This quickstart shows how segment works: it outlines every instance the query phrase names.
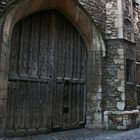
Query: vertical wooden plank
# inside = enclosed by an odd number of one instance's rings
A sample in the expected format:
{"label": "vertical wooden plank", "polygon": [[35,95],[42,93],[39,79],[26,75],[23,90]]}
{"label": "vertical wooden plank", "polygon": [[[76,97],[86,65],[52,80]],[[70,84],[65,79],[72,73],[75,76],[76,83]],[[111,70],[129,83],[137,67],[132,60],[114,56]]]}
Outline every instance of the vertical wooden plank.
{"label": "vertical wooden plank", "polygon": [[20,123],[20,116],[19,118],[20,114],[20,107],[19,109],[20,101],[19,102],[20,94],[20,83],[18,80],[16,83],[16,92],[15,96],[16,94],[15,108],[15,121],[14,122],[15,130],[18,130]]}
{"label": "vertical wooden plank", "polygon": [[[85,44],[84,41],[82,41],[82,45],[84,53],[84,61],[83,59],[84,63],[84,70],[83,77],[85,81],[83,85],[83,93],[84,91],[83,96],[83,125],[85,123],[86,109],[86,97],[87,87],[86,82],[87,84],[86,80],[87,82],[87,49]],[[81,40],[84,40],[82,39],[81,37]]]}
{"label": "vertical wooden plank", "polygon": [[53,127],[56,128],[62,128],[62,97],[61,88],[61,84],[56,83],[56,77],[58,74],[58,59],[57,59],[59,55],[59,48],[58,50],[59,44],[59,32],[60,30],[58,25],[59,21],[59,17],[60,15],[58,13],[54,12],[52,14],[54,20],[52,21],[54,22],[53,25],[53,37],[54,41],[53,52],[53,59],[54,63],[53,61],[54,67],[54,75],[53,73],[54,78],[53,89],[54,87],[53,94]]}
{"label": "vertical wooden plank", "polygon": [[56,86],[56,90],[54,91],[57,91],[53,93],[55,93],[53,99],[54,99],[53,110],[53,128],[62,128],[62,107],[63,109],[62,104],[62,97],[61,84],[57,84]]}
{"label": "vertical wooden plank", "polygon": [[29,20],[30,19],[26,18],[25,19],[21,21],[21,32],[20,37],[21,35],[20,40],[20,50],[19,65],[19,71],[17,71],[21,74],[19,75],[26,76],[27,76],[28,72],[28,56],[29,40],[30,36],[29,35],[30,27]]}
{"label": "vertical wooden plank", "polygon": [[74,48],[73,43],[73,30],[71,30],[69,31],[70,37],[70,65],[69,63],[70,67],[70,76],[72,80],[73,78],[73,63],[74,55],[73,57],[74,53],[73,55]]}
{"label": "vertical wooden plank", "polygon": [[41,116],[40,111],[40,104],[41,106],[40,97],[40,82],[36,83],[37,88],[36,91],[36,104],[35,102],[36,106],[36,128],[39,129],[40,121],[42,118],[39,116]]}
{"label": "vertical wooden plank", "polygon": [[10,74],[11,72],[13,76],[13,74],[16,75],[17,75],[18,67],[18,59],[19,61],[18,55],[19,51],[20,39],[20,30],[21,26],[22,25],[18,24],[14,27],[12,34],[12,36],[15,36],[13,37],[12,37],[11,42],[10,57]]}
{"label": "vertical wooden plank", "polygon": [[[15,123],[17,120],[17,81],[15,81],[15,85],[16,89],[15,87],[15,91],[14,95],[15,93],[15,98],[14,111],[14,117],[13,115],[14,119],[13,124],[13,129],[16,130],[16,126]],[[11,81],[9,81],[10,83],[11,85]],[[9,104],[10,104],[10,103],[9,102]]]}
{"label": "vertical wooden plank", "polygon": [[22,129],[22,113],[23,109],[22,106],[23,108],[22,96],[23,92],[22,94],[22,81],[19,81],[19,93],[17,94],[19,94],[18,98],[19,96],[18,101],[19,101],[18,104],[19,114],[18,118],[19,122],[18,127],[20,129]]}
{"label": "vertical wooden plank", "polygon": [[40,113],[39,111],[40,115],[41,119],[40,117],[41,121],[40,119],[40,128],[46,129],[47,128],[46,125],[46,120],[47,116],[46,118],[47,115],[46,110],[47,112],[45,103],[47,99],[46,98],[46,94],[47,90],[46,92],[47,88],[47,84],[42,82],[40,84],[40,96],[41,94],[40,99]]}
{"label": "vertical wooden plank", "polygon": [[[79,118],[80,112],[79,114],[80,110],[80,97],[81,99],[80,92],[80,84],[78,82],[77,87],[77,103],[76,101],[77,108],[76,106],[77,110],[76,115],[77,113],[76,124],[78,128],[80,124],[79,120]],[[79,73],[79,75],[80,75],[80,74]]]}
{"label": "vertical wooden plank", "polygon": [[39,82],[39,85],[38,90],[39,88],[38,95],[38,105],[39,103],[38,110],[38,129],[42,128],[42,124],[43,114],[42,116],[44,107],[43,104],[43,98],[44,96],[41,92],[41,82]]}
{"label": "vertical wooden plank", "polygon": [[24,81],[21,81],[20,84],[20,129],[23,129],[24,125],[24,120],[23,122],[24,118],[23,120],[24,116],[23,118],[24,114],[24,107],[23,109],[24,103],[24,87],[25,89],[24,85]]}
{"label": "vertical wooden plank", "polygon": [[39,45],[39,36],[40,28],[39,30],[40,26],[40,15],[38,14],[37,13],[34,17],[34,14],[31,18],[31,29],[30,44],[30,64],[29,68],[30,66],[30,70],[29,74],[34,77],[38,77],[38,61]]}
{"label": "vertical wooden plank", "polygon": [[83,84],[81,84],[80,88],[80,92],[79,105],[79,109],[80,107],[79,112],[79,120],[80,124],[84,124],[85,122],[85,85]]}
{"label": "vertical wooden plank", "polygon": [[29,96],[30,100],[31,104],[30,103],[29,112],[29,128],[32,129],[33,129],[33,122],[34,110],[33,112],[34,106],[34,87],[32,82],[28,83],[31,85],[29,85],[30,89],[29,91],[30,93],[29,94],[30,98]]}
{"label": "vertical wooden plank", "polygon": [[77,44],[78,50],[78,76],[79,82],[77,86],[78,90],[77,88],[77,125],[80,125],[79,117],[80,115],[80,95],[81,97],[80,90],[80,86],[81,74],[80,76],[81,72],[81,65],[82,61],[81,56],[82,56],[81,43],[83,40],[81,40],[81,36],[79,32],[77,37],[79,38],[77,38],[78,42],[78,46]]}
{"label": "vertical wooden plank", "polygon": [[47,123],[46,121],[47,125],[46,123],[47,129],[47,131],[51,131],[51,129],[53,122],[53,116],[52,112],[53,108],[53,98],[52,100],[53,96],[53,73],[54,69],[53,58],[53,50],[54,42],[53,38],[54,40],[53,35],[53,19],[54,21],[51,11],[47,12],[46,11],[46,16],[49,16],[47,17],[48,21],[48,28],[46,29],[50,29],[48,31],[48,36],[49,36],[48,40],[47,49],[47,77],[49,77],[48,85],[48,89],[46,93],[46,99],[47,97],[46,104],[47,113],[46,111],[47,114],[46,117]]}
{"label": "vertical wooden plank", "polygon": [[53,23],[54,25],[53,20],[54,22],[53,16],[51,11],[47,12],[49,13],[45,13],[49,15],[47,15],[49,20],[48,21],[48,29],[49,27],[48,33],[49,37],[47,51],[47,77],[49,77],[48,86],[48,90],[46,91],[49,91],[45,94],[47,94],[47,103],[46,101],[47,112],[48,116],[47,114],[47,127],[48,131],[50,131],[53,123],[53,113],[52,115],[53,111],[52,113],[53,107],[53,78],[54,70],[53,55],[53,50],[54,42],[53,38],[54,40],[53,35]]}
{"label": "vertical wooden plank", "polygon": [[87,58],[86,49],[84,41],[83,41],[81,37],[81,78],[86,80],[86,74],[87,62],[86,64]]}
{"label": "vertical wooden plank", "polygon": [[[58,22],[59,26],[59,34],[58,41],[59,39],[58,46],[58,50],[57,48],[58,54],[58,64],[57,77],[63,78],[65,74],[65,63],[64,65],[65,61],[65,43],[64,39],[65,31],[64,21],[62,17],[60,16],[58,17],[61,19],[57,20],[60,22]],[[61,35],[61,39],[60,37]]]}
{"label": "vertical wooden plank", "polygon": [[74,29],[73,32],[73,43],[74,51],[73,54],[74,54],[73,58],[74,56],[73,61],[73,74],[74,78],[78,78],[78,52],[77,39],[77,33]]}
{"label": "vertical wooden plank", "polygon": [[63,128],[66,129],[70,128],[70,122],[71,124],[70,115],[70,95],[69,95],[71,92],[69,87],[66,83],[64,86],[63,99]]}
{"label": "vertical wooden plank", "polygon": [[40,34],[40,50],[39,59],[40,75],[43,79],[44,78],[47,76],[47,69],[48,53],[48,47],[49,31],[49,22],[50,18],[49,18],[48,14],[45,13],[47,12],[44,12],[40,15],[41,17],[40,21],[41,19]]}
{"label": "vertical wooden plank", "polygon": [[31,98],[32,104],[31,106],[31,110],[30,114],[31,112],[30,116],[31,126],[31,131],[35,131],[33,130],[36,129],[36,113],[37,103],[36,105],[37,101],[36,103],[37,99],[37,91],[36,93],[37,89],[37,85],[36,82],[31,82],[32,91],[31,94]]}
{"label": "vertical wooden plank", "polygon": [[44,13],[46,14],[45,16],[47,20],[47,23],[48,27],[46,27],[46,33],[48,29],[48,38],[46,43],[47,47],[46,45],[47,49],[46,47],[47,53],[46,51],[46,56],[45,56],[47,60],[45,63],[47,63],[46,66],[47,66],[46,75],[49,80],[48,79],[47,90],[45,92],[46,100],[45,105],[46,111],[44,111],[44,124],[46,127],[48,132],[51,131],[52,123],[52,105],[53,89],[53,72],[54,68],[52,67],[54,67],[53,62],[53,40],[51,39],[53,39],[52,35],[53,37],[53,33],[52,26],[54,25],[50,23],[53,21],[53,18],[50,11]]}
{"label": "vertical wooden plank", "polygon": [[54,33],[53,34],[54,30],[53,31],[54,24],[54,20],[51,10],[49,13],[49,19],[51,19],[47,22],[49,22],[49,38],[48,43],[48,47],[47,51],[48,49],[47,53],[48,51],[47,55],[48,53],[47,58],[48,58],[47,65],[47,70],[48,68],[47,74],[50,79],[54,78],[53,77],[54,66],[53,62],[54,63],[53,53],[54,41],[54,35],[53,37]]}
{"label": "vertical wooden plank", "polygon": [[65,67],[66,65],[65,77],[70,77],[70,58],[71,54],[69,53],[71,53],[70,49],[71,45],[70,34],[71,36],[70,31],[72,30],[70,24],[69,26],[69,22],[65,19],[65,23],[64,21],[65,25],[65,34],[64,32],[65,36],[64,40],[65,42],[65,51],[66,49],[65,56]]}
{"label": "vertical wooden plank", "polygon": [[33,125],[32,128],[35,129],[36,129],[36,122],[37,124],[36,119],[36,113],[37,109],[36,111],[37,107],[37,103],[36,105],[37,101],[37,86],[36,82],[32,82],[33,92],[32,91],[33,101],[32,111],[33,115],[32,113],[33,118],[32,116],[33,121]]}
{"label": "vertical wooden plank", "polygon": [[22,92],[21,90],[22,94],[21,92],[22,96],[21,98],[22,102],[22,121],[21,125],[22,129],[25,129],[26,124],[25,126],[26,122],[25,119],[26,121],[26,111],[27,97],[27,81],[23,81],[21,87]]}
{"label": "vertical wooden plank", "polygon": [[[68,76],[68,72],[67,65],[69,65],[67,61],[69,59],[65,59],[67,58],[68,49],[67,51],[68,47],[66,46],[67,44],[67,25],[66,21],[62,16],[61,14],[61,18],[62,32],[62,37],[58,39],[62,41],[62,46],[60,46],[60,52],[62,52],[62,56],[60,56],[60,61],[62,70],[59,70],[62,72],[60,72],[62,76],[62,80],[63,79],[67,78],[65,77]],[[70,127],[70,95],[69,97],[70,91],[69,84],[62,83],[63,99],[63,129],[69,129]]]}
{"label": "vertical wooden plank", "polygon": [[10,108],[9,110],[10,106],[10,103],[9,98],[11,98],[10,95],[11,92],[10,83],[8,85],[8,89],[7,102],[7,115],[6,119],[7,117],[6,124],[6,128],[9,129],[9,123],[10,121],[9,122],[10,118],[8,112],[10,112]]}
{"label": "vertical wooden plank", "polygon": [[49,80],[47,85],[49,85],[45,87],[46,99],[45,103],[46,107],[46,111],[44,113],[44,117],[46,118],[45,122],[47,122],[45,124],[47,128],[47,131],[51,131],[52,123],[52,93],[53,93],[52,89],[52,85],[51,80],[50,82]]}
{"label": "vertical wooden plank", "polygon": [[11,99],[11,105],[10,103],[11,107],[11,114],[8,114],[11,116],[11,120],[10,125],[12,126],[10,126],[12,130],[14,127],[13,128],[14,124],[14,119],[15,105],[15,100],[16,96],[15,98],[16,88],[16,81],[13,81],[11,84],[12,91],[11,92],[11,96],[10,101]]}
{"label": "vertical wooden plank", "polygon": [[16,88],[15,87],[15,82],[13,81],[11,81],[8,86],[8,95],[7,110],[7,127],[10,131],[11,130],[13,129],[14,119],[14,108],[15,104],[14,99],[15,101],[15,96],[14,96]]}
{"label": "vertical wooden plank", "polygon": [[70,116],[71,124],[71,128],[76,128],[77,126],[77,84],[73,84],[72,86],[71,99],[71,110],[70,114],[71,112]]}
{"label": "vertical wooden plank", "polygon": [[56,49],[57,49],[57,73],[56,75],[58,79],[60,79],[59,83],[57,83],[57,94],[56,98],[57,102],[57,105],[55,108],[56,111],[57,109],[57,107],[58,105],[59,106],[59,110],[58,110],[56,115],[58,114],[59,116],[57,118],[57,122],[59,122],[59,127],[62,127],[63,124],[63,128],[66,129],[68,126],[68,115],[69,114],[65,113],[66,106],[65,106],[66,104],[63,99],[65,95],[63,95],[65,89],[66,91],[67,89],[65,85],[64,87],[63,79],[65,78],[66,68],[65,62],[66,58],[65,60],[66,54],[66,35],[65,31],[66,33],[65,21],[63,17],[58,12],[57,15],[56,14],[58,24],[57,27],[57,37],[58,43],[57,43],[58,45]]}
{"label": "vertical wooden plank", "polygon": [[26,89],[27,87],[26,92],[26,97],[25,102],[26,100],[25,109],[25,128],[26,130],[30,129],[29,124],[31,122],[29,122],[30,108],[30,102],[31,104],[30,95],[30,83],[28,80],[27,84]]}
{"label": "vertical wooden plank", "polygon": [[11,118],[9,114],[10,114],[10,110],[11,102],[10,103],[12,96],[11,98],[12,93],[11,95],[12,91],[11,84],[10,82],[8,85],[8,94],[7,98],[8,96],[7,103],[7,122],[6,123],[7,129],[10,129],[10,120]]}
{"label": "vertical wooden plank", "polygon": [[81,47],[81,41],[84,41],[80,39],[82,38],[81,37],[79,33],[77,31],[77,44],[78,58],[78,79],[80,79],[80,75],[81,67],[80,69],[81,65],[81,49],[82,45]]}

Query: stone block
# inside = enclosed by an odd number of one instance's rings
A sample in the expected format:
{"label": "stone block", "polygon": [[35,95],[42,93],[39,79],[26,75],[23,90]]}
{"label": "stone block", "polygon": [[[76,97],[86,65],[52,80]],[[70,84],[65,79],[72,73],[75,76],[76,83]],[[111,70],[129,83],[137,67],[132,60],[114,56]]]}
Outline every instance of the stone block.
{"label": "stone block", "polygon": [[124,50],[122,49],[118,49],[118,53],[120,56],[124,56]]}
{"label": "stone block", "polygon": [[95,123],[100,124],[101,124],[102,120],[102,114],[100,113],[95,113]]}
{"label": "stone block", "polygon": [[106,32],[104,32],[108,35],[111,35],[112,33],[112,31],[110,30],[106,30]]}
{"label": "stone block", "polygon": [[121,65],[120,68],[122,70],[124,70],[125,66],[124,68],[124,65]]}
{"label": "stone block", "polygon": [[106,9],[112,9],[113,6],[112,3],[107,3],[106,5]]}
{"label": "stone block", "polygon": [[126,89],[122,86],[121,86],[117,88],[118,91],[123,92],[124,92],[124,89]]}
{"label": "stone block", "polygon": [[122,70],[118,70],[118,79],[123,80],[124,80],[124,71]]}
{"label": "stone block", "polygon": [[121,80],[121,86],[124,86],[125,85],[125,81],[123,80]]}
{"label": "stone block", "polygon": [[114,60],[115,64],[124,64],[124,59],[118,59],[120,58]]}
{"label": "stone block", "polygon": [[122,101],[125,101],[125,93],[123,93],[125,92],[121,93],[121,97]]}
{"label": "stone block", "polygon": [[106,114],[104,114],[104,123],[108,123],[108,115]]}
{"label": "stone block", "polygon": [[127,126],[117,126],[117,130],[126,130],[127,128]]}
{"label": "stone block", "polygon": [[129,119],[129,115],[128,114],[124,114],[123,116],[123,120],[128,120]]}
{"label": "stone block", "polygon": [[105,123],[105,127],[108,131],[109,127],[109,124],[107,123]]}
{"label": "stone block", "polygon": [[123,120],[123,124],[124,126],[131,125],[132,124],[132,120],[130,119],[126,120]]}
{"label": "stone block", "polygon": [[125,107],[125,102],[117,102],[117,107],[118,109],[123,111]]}
{"label": "stone block", "polygon": [[87,115],[86,118],[87,124],[91,122],[92,117]]}
{"label": "stone block", "polygon": [[115,117],[115,121],[116,119],[117,123],[122,123],[123,119],[122,115],[114,115]]}

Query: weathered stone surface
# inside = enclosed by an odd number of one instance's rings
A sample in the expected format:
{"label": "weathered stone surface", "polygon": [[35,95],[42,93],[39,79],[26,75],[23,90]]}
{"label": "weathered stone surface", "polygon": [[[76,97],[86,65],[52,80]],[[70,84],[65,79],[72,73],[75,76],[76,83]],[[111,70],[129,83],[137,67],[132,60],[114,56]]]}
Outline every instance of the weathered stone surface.
{"label": "weathered stone surface", "polygon": [[117,108],[120,110],[124,110],[125,106],[125,103],[123,102],[117,102]]}
{"label": "weathered stone surface", "polygon": [[[103,92],[104,94],[103,99],[106,101],[103,101],[104,106],[102,106],[107,108],[107,110],[113,110],[111,109],[116,110],[117,108],[117,101],[122,101],[122,97],[121,96],[125,94],[124,87],[124,69],[122,69],[122,66],[124,66],[124,59],[120,58],[120,50],[123,51],[121,54],[124,53],[123,46],[123,42],[122,42],[118,40],[109,40],[107,43],[107,55],[105,59],[102,61],[104,62],[103,65]],[[119,52],[118,50],[119,48]],[[109,102],[106,102],[107,101]]]}
{"label": "weathered stone surface", "polygon": [[[65,3],[61,1],[59,5],[59,8],[64,10],[69,16],[70,20],[76,22],[76,27],[78,24],[78,29],[85,39],[88,47],[88,59],[90,60],[87,65],[88,69],[88,78],[87,87],[88,91],[87,100],[87,112],[86,116],[88,127],[92,128],[96,126],[102,126],[103,116],[106,128],[110,128],[122,130],[131,128],[131,122],[138,124],[140,116],[139,117],[127,114],[138,114],[136,113],[125,112],[127,115],[117,113],[106,115],[104,111],[135,110],[139,104],[140,94],[137,94],[138,87],[136,87],[136,61],[140,62],[140,12],[139,7],[135,7],[132,3],[132,0],[75,0],[73,5],[66,4],[68,1]],[[20,2],[26,3],[27,0],[0,0],[0,22],[5,21],[5,15],[7,18],[4,27],[1,24],[1,30],[4,28],[4,32],[1,33],[0,43],[0,84],[0,97],[6,100],[7,85],[8,71],[9,61],[7,61],[10,53],[9,45],[10,36],[10,32],[12,32],[12,28],[10,28],[13,13],[8,14],[10,10],[15,8]],[[24,5],[18,8],[19,12],[16,12],[15,16],[13,19],[16,22],[26,15],[26,9],[25,11],[24,6],[32,13],[32,8],[40,8],[42,4],[38,5],[35,1],[31,0],[33,2],[32,5]],[[128,84],[126,81],[126,59],[129,59],[133,61],[133,66],[132,68],[134,76],[132,82]],[[58,5],[59,1],[57,0],[50,1],[53,3],[51,9],[57,3]],[[80,11],[86,11],[87,16],[83,16],[83,13]],[[102,37],[104,38],[106,43],[106,48],[105,46]],[[77,11],[75,7],[80,7]],[[14,26],[14,21],[11,26]],[[65,7],[63,9],[62,3]],[[1,119],[3,126],[3,119]]]}

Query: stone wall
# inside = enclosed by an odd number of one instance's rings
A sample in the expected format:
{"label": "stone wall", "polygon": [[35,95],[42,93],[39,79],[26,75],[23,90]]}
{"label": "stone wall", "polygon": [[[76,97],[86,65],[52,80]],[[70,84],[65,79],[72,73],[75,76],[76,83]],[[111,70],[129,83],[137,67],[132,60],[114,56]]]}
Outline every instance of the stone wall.
{"label": "stone wall", "polygon": [[124,0],[123,3],[123,33],[124,39],[128,40],[129,41],[134,42],[134,29],[133,14],[133,5],[132,0]]}
{"label": "stone wall", "polygon": [[[76,0],[81,6],[85,8],[85,9],[91,16],[96,25],[101,32],[104,33],[105,29],[106,11],[105,13],[106,10],[105,8],[106,4],[106,1],[108,0],[97,0],[99,1],[95,0]],[[20,1],[22,0],[0,0],[0,17],[2,18],[7,11],[13,7],[14,7],[14,5]]]}
{"label": "stone wall", "polygon": [[118,11],[117,1],[116,0],[112,1],[114,0],[110,1],[108,1],[106,5],[106,32],[105,30],[106,35],[106,39],[109,39],[118,37],[118,28],[115,22],[116,22],[117,18],[117,9]]}
{"label": "stone wall", "polygon": [[[118,36],[118,38],[122,38],[122,43],[119,39],[117,44],[116,41],[110,40],[107,41],[107,56],[104,65],[103,69],[105,70],[106,76],[104,76],[104,80],[108,84],[103,83],[104,95],[105,101],[106,110],[111,110],[113,111],[105,111],[104,114],[104,124],[105,122],[107,128],[110,129],[117,129],[122,130],[131,129],[139,126],[140,121],[139,120],[140,116],[139,114],[139,110],[137,110],[138,100],[139,98],[140,100],[140,92],[137,92],[136,73],[136,62],[140,62],[140,16],[139,7],[133,3],[132,4],[132,0],[124,0],[121,6],[120,4],[120,7],[122,7],[122,12],[120,18],[119,18],[121,22],[122,19],[122,25],[120,25],[120,32],[118,33],[121,33],[121,28],[123,29],[121,34],[119,34],[123,36]],[[127,58],[133,62],[132,69],[133,79],[129,84],[126,80],[126,62]],[[113,59],[117,57],[117,51],[115,51],[121,47],[122,50],[123,48],[123,60],[119,59],[118,61],[119,63],[123,62],[122,64],[123,70],[121,70],[121,67],[117,67],[117,69],[115,70],[112,69],[117,66],[115,62],[113,62]],[[124,94],[118,93],[117,88],[119,89],[119,85],[117,85],[116,81],[119,81],[119,77],[117,77],[117,73],[122,76],[123,81],[124,80],[123,84],[123,88]],[[108,9],[113,10],[112,8],[113,4],[111,1],[109,5],[107,5]],[[117,99],[121,99],[121,105],[119,102],[117,107],[117,100],[120,101]],[[112,71],[110,72],[107,71],[108,67],[113,67],[109,69]],[[111,91],[108,87],[113,87]],[[121,94],[123,98],[118,98]],[[111,105],[114,107],[111,109],[109,105]],[[108,35],[108,39],[111,38]],[[115,97],[115,92],[117,96]],[[113,98],[117,98],[116,99],[113,100]],[[109,13],[107,9],[106,11]],[[111,36],[111,31],[110,34]],[[119,111],[114,111],[117,110]]]}
{"label": "stone wall", "polygon": [[125,106],[125,99],[124,82],[124,55],[123,40],[109,40],[105,43],[107,43],[107,54],[103,61],[103,106],[104,110],[124,110]]}
{"label": "stone wall", "polygon": [[106,18],[106,6],[107,0],[79,0],[80,3],[86,10],[93,19],[94,22],[99,30],[104,34],[106,26],[106,22],[105,24]]}
{"label": "stone wall", "polygon": [[[126,110],[129,110],[136,109],[136,106],[139,105],[139,101],[138,100],[140,97],[139,91],[139,87],[137,87],[136,74],[136,62],[140,62],[140,8],[139,10],[140,5],[136,5],[139,3],[131,3],[133,2],[129,0],[125,0],[123,4],[124,16],[124,37],[127,41],[124,46],[125,52],[125,60],[128,59],[132,60],[133,62],[133,83],[131,84],[125,83],[126,97]],[[127,22],[128,20],[129,24],[129,25],[127,24],[126,26],[125,20]]]}
{"label": "stone wall", "polygon": [[[136,92],[136,81],[135,74],[136,76],[135,72],[136,66],[135,68],[136,63],[136,59],[135,55],[136,56],[135,52],[136,48],[136,45],[130,42],[126,41],[125,41],[124,45],[125,53],[125,65],[126,67],[126,62],[127,60],[131,60],[133,64],[132,65],[132,69],[133,73],[132,77],[132,81],[131,83],[126,81],[125,82],[125,90],[126,98],[125,103],[126,105],[125,110],[132,110],[137,108]],[[124,72],[126,73],[126,71]],[[126,74],[124,75],[126,76]]]}

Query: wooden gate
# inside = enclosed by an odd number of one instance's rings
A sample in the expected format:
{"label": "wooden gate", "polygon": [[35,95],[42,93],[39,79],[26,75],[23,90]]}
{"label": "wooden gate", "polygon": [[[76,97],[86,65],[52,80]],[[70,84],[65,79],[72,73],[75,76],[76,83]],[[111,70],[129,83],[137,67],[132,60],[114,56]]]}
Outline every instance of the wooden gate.
{"label": "wooden gate", "polygon": [[87,57],[85,44],[80,34],[76,30],[70,22],[61,14],[54,10],[53,10],[36,13],[24,19],[15,25],[13,30],[11,44],[10,67],[8,89],[7,114],[6,125],[7,123],[7,133],[12,133],[16,135],[23,133],[23,134],[34,133],[45,133],[53,131],[55,129],[70,129],[77,128],[81,125],[85,123],[85,114],[86,74],[86,61]]}

